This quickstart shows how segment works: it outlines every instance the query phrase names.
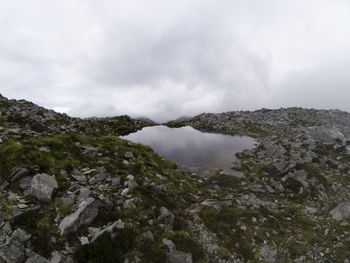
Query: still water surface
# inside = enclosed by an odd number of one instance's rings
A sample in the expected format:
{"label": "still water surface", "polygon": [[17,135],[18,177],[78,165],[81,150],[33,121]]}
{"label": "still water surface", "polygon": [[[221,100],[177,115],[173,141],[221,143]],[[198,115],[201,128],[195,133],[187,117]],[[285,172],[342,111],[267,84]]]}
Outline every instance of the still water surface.
{"label": "still water surface", "polygon": [[179,166],[179,168],[187,170],[195,169],[199,171],[230,167],[234,158],[234,154],[245,149],[252,149],[256,142],[253,138],[246,136],[235,136],[212,133],[202,132],[188,126],[179,128],[169,128],[165,126],[156,126],[152,127],[146,127],[141,130],[123,137],[122,138],[138,143],[150,146],[157,152],[169,160],[176,162]]}

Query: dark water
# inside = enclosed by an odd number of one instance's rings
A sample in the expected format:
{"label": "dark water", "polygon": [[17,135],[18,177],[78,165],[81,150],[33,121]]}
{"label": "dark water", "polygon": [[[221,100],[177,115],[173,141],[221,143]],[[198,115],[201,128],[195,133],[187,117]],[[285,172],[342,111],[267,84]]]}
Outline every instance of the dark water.
{"label": "dark water", "polygon": [[245,136],[233,136],[214,133],[207,133],[196,130],[189,126],[180,128],[169,128],[165,126],[156,126],[152,127],[146,127],[141,130],[123,137],[122,138],[138,143],[150,146],[158,153],[170,160],[175,162],[183,169],[211,170],[218,168],[225,168],[230,166],[234,158],[234,154],[245,149],[252,149],[256,142],[253,138]]}

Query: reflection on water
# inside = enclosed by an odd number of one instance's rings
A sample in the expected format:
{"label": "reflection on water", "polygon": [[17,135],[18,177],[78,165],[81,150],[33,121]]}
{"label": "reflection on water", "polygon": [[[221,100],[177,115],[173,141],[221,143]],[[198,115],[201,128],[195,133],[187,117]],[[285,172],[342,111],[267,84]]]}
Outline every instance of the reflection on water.
{"label": "reflection on water", "polygon": [[256,142],[251,137],[243,136],[234,136],[212,133],[207,133],[196,130],[189,126],[180,128],[169,128],[165,126],[156,126],[152,127],[146,127],[141,130],[123,137],[122,138],[138,143],[141,143],[150,146],[158,153],[165,157],[165,158],[175,162],[183,169],[194,167],[200,170],[204,169],[209,170],[228,167],[231,165],[234,158],[234,154],[245,149],[252,149]]}

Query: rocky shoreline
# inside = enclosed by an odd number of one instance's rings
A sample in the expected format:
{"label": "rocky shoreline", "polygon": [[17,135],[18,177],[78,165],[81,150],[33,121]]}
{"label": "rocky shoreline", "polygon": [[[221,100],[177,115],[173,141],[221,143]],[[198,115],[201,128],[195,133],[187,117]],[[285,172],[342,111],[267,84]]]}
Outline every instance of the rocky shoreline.
{"label": "rocky shoreline", "polygon": [[127,116],[105,118],[77,119],[45,109],[27,101],[10,100],[0,97],[0,263],[45,262],[167,262],[171,263],[192,262],[349,262],[350,258],[350,168],[350,114],[342,111],[293,108],[274,110],[265,109],[252,112],[230,112],[218,114],[202,114],[183,121],[173,121],[168,125],[175,127],[188,125],[200,130],[230,134],[252,135],[259,143],[258,147],[237,154],[231,169],[219,170],[217,174],[208,179],[178,170],[176,164],[162,158],[149,147],[123,140],[117,137],[154,124],[143,120],[135,120]]}

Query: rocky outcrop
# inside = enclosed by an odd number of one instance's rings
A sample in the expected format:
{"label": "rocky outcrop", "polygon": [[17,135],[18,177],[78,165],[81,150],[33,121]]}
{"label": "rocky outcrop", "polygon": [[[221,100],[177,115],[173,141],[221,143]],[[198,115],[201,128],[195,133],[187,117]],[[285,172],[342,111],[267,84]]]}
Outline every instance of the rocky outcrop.
{"label": "rocky outcrop", "polygon": [[350,238],[348,221],[350,217],[349,179],[350,173],[350,114],[336,110],[324,111],[296,108],[223,113],[219,114],[202,114],[181,123],[212,132],[249,135],[254,137],[259,144],[255,148],[235,154],[230,167],[218,167],[218,173],[203,177],[201,171],[194,166],[193,172],[182,172],[148,147],[122,140],[115,134],[126,134],[141,128],[145,124],[127,117],[78,119],[50,111],[25,101],[8,100],[0,95],[0,152],[2,159],[0,174],[0,262],[44,262],[61,263],[99,261],[110,262],[114,260],[134,262],[206,262],[210,263],[273,262],[349,262],[348,242]]}
{"label": "rocky outcrop", "polygon": [[75,213],[69,215],[64,218],[63,219],[59,225],[60,233],[63,235],[68,235],[68,234],[76,232],[77,230],[83,226],[87,226],[93,222],[96,217],[98,213],[99,207],[100,206],[99,201],[98,201],[93,198],[88,198],[88,199],[79,204],[78,210],[74,212]]}

